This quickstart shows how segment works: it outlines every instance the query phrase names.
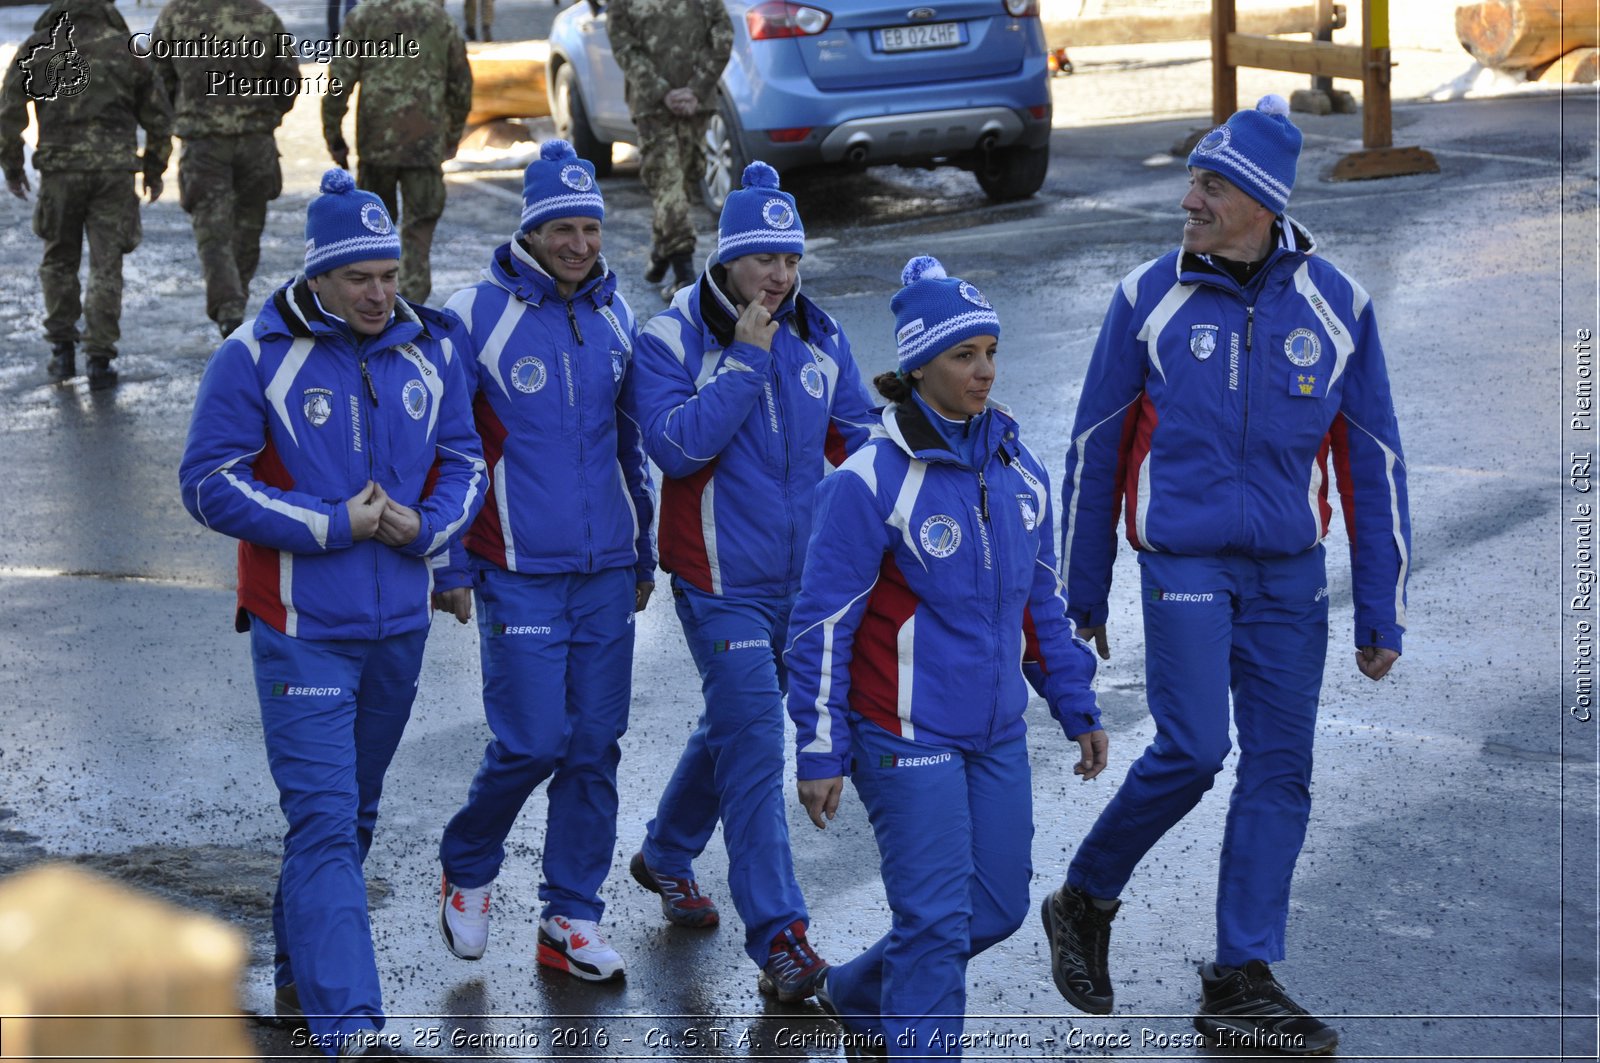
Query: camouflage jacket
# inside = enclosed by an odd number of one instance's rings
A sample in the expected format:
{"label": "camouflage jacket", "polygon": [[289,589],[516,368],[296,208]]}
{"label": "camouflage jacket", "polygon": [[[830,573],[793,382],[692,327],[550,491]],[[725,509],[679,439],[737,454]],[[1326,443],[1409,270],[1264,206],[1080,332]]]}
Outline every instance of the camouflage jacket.
{"label": "camouflage jacket", "polygon": [[151,60],[176,111],[176,134],[182,138],[194,138],[272,133],[295,103],[293,94],[269,94],[229,90],[231,81],[264,78],[298,82],[299,68],[293,53],[281,45],[287,34],[279,16],[259,0],[169,0],[155,22],[151,42],[183,43],[199,40],[204,35],[221,42],[244,40],[259,42],[263,56],[175,57],[157,55]]}
{"label": "camouflage jacket", "polygon": [[703,112],[716,109],[716,85],[732,51],[733,28],[722,0],[611,0],[608,6],[608,33],[614,56],[624,74],[626,99],[633,117],[671,114],[662,99],[670,89],[685,87],[693,89]]}
{"label": "camouflage jacket", "polygon": [[28,105],[31,101],[38,126],[34,164],[39,171],[63,170],[86,171],[141,169],[137,130],[142,126],[147,136],[142,168],[147,174],[161,175],[171,154],[172,107],[148,60],[135,57],[130,50],[128,26],[110,0],[55,0],[35,23],[35,31],[18,48],[0,86],[0,168],[9,182],[24,176],[23,134],[29,123]]}
{"label": "camouflage jacket", "polygon": [[356,118],[356,149],[363,163],[391,166],[434,166],[453,156],[471,106],[472,78],[462,39],[439,0],[365,0],[349,12],[340,40],[374,42],[390,47],[415,47],[418,55],[389,58],[336,58],[328,72],[343,83],[342,94],[324,96],[322,106],[324,138],[331,153],[346,147],[341,127],[355,84],[361,85]]}

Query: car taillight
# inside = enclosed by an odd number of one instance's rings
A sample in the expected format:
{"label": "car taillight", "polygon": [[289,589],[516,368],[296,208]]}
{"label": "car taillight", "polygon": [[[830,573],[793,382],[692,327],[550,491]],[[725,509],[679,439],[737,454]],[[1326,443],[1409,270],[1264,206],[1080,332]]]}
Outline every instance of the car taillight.
{"label": "car taillight", "polygon": [[795,127],[797,128],[774,129],[768,131],[768,136],[771,141],[777,143],[796,143],[802,141],[810,134],[812,127]]}
{"label": "car taillight", "polygon": [[816,8],[781,0],[769,0],[753,7],[745,13],[750,37],[754,40],[785,38],[815,35],[821,33],[831,21],[831,13]]}
{"label": "car taillight", "polygon": [[1046,105],[1035,105],[1028,108],[1030,115],[1037,120],[1041,120],[1049,117],[1051,108],[1047,103]]}
{"label": "car taillight", "polygon": [[1038,0],[1004,0],[1005,9],[1012,17],[1037,17],[1039,13],[1039,5]]}

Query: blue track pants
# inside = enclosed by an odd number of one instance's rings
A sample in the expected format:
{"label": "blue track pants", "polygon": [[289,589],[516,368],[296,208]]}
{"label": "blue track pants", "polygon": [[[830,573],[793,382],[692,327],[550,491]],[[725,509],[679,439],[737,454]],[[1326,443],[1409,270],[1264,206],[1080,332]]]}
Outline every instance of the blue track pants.
{"label": "blue track pants", "polygon": [[1013,934],[1030,912],[1032,817],[1030,772],[1025,739],[1017,738],[980,753],[966,753],[900,738],[858,717],[851,723],[854,763],[852,780],[871,821],[881,856],[881,875],[893,914],[892,929],[855,960],[830,968],[827,986],[851,1033],[881,1037],[890,1057],[960,1055],[959,1040],[965,1024],[967,960]]}
{"label": "blue track pants", "polygon": [[273,913],[276,985],[294,983],[316,1042],[333,1054],[340,1036],[383,1027],[381,992],[369,924],[363,864],[371,843],[384,775],[401,737],[415,697],[427,629],[379,640],[305,640],[285,636],[257,618],[251,626],[251,646],[269,764],[288,826]]}
{"label": "blue track pants", "polygon": [[1238,966],[1254,958],[1272,963],[1282,959],[1291,879],[1309,817],[1314,729],[1328,638],[1328,612],[1323,548],[1293,558],[1183,557],[1148,552],[1140,553],[1145,624],[1147,700],[1158,731],[1075,854],[1066,881],[1095,897],[1118,898],[1144,853],[1201,799],[1229,753],[1229,692],[1241,752],[1222,845],[1217,903],[1217,963]]}
{"label": "blue track pants", "polygon": [[659,801],[657,814],[648,826],[642,852],[648,865],[666,874],[692,878],[692,862],[704,851],[720,817],[729,858],[729,890],[746,931],[746,952],[758,966],[766,964],[772,939],[794,921],[809,922],[794,871],[786,818],[782,648],[785,644],[792,599],[750,599],[710,595],[674,580],[674,602],[702,683],[705,708]]}
{"label": "blue track pants", "polygon": [[618,741],[627,728],[634,640],[635,573],[629,568],[590,574],[521,574],[478,563],[475,572],[484,708],[494,738],[487,746],[466,802],[445,828],[439,859],[451,883],[471,888],[496,879],[505,858],[505,842],[525,802],[539,784],[550,777],[540,897],[544,903],[541,918],[557,915],[599,921],[605,908],[598,893],[611,867],[616,838]]}

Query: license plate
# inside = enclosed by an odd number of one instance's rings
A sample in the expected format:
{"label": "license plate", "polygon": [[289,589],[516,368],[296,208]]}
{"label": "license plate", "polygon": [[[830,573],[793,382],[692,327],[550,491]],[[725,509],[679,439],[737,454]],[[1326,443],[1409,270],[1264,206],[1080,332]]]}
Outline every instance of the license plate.
{"label": "license plate", "polygon": [[962,23],[934,23],[925,25],[913,25],[887,28],[876,31],[879,51],[896,52],[956,47],[966,42]]}

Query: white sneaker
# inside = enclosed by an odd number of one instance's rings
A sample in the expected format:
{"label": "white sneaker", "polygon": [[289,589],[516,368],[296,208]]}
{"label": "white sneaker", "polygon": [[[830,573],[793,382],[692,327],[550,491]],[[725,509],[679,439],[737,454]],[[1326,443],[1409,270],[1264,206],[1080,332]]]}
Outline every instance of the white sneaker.
{"label": "white sneaker", "polygon": [[462,959],[475,960],[483,956],[487,941],[492,883],[474,888],[454,886],[445,875],[442,879],[439,918],[439,926],[445,944],[454,955]]}
{"label": "white sneaker", "polygon": [[622,959],[600,932],[595,922],[556,915],[541,921],[538,937],[538,963],[565,972],[581,979],[592,981],[606,981],[623,978],[624,972]]}

